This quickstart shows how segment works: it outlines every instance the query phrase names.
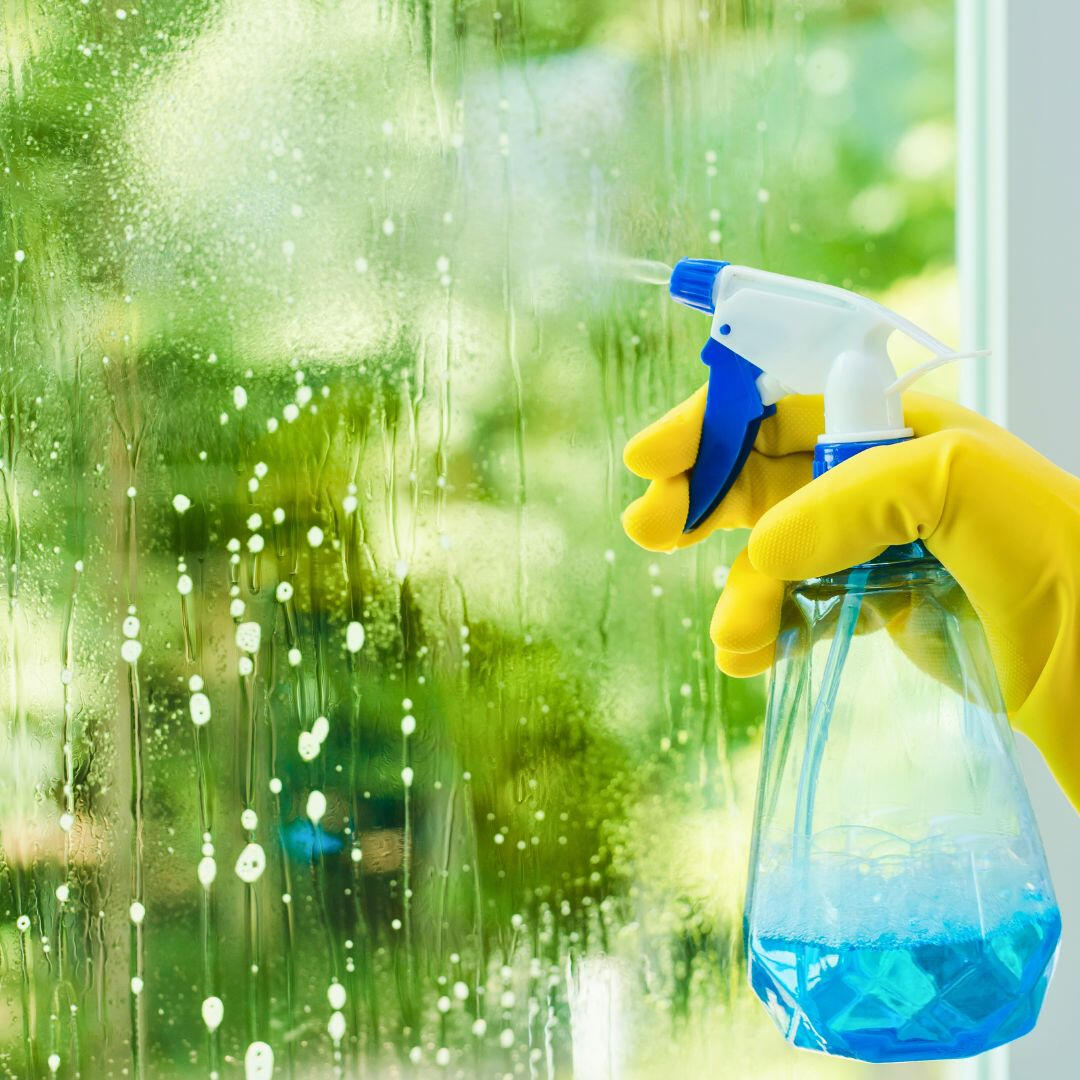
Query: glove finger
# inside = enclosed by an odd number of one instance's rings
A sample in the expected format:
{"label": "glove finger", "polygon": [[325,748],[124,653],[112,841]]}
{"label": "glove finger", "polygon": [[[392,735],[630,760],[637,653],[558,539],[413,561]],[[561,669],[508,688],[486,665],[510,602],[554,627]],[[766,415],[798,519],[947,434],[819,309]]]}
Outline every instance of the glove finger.
{"label": "glove finger", "polygon": [[675,407],[662,417],[631,438],[624,449],[623,457],[626,467],[640,477],[647,479],[657,479],[675,476],[690,469],[696,459],[704,416],[707,391],[707,383],[690,397]]}
{"label": "glove finger", "polygon": [[888,546],[931,536],[940,520],[948,484],[940,482],[942,474],[947,477],[948,467],[940,468],[941,457],[948,456],[950,433],[942,432],[901,443],[868,449],[798,490],[763,514],[755,527],[748,545],[749,557],[758,571],[787,580],[797,580],[832,573],[872,559]]}
{"label": "glove finger", "polygon": [[747,678],[759,675],[768,670],[772,666],[775,650],[775,641],[754,653],[727,652],[719,648],[715,650],[715,661],[718,668],[726,675],[736,678]]}
{"label": "glove finger", "polygon": [[767,509],[810,480],[812,473],[812,459],[810,454],[795,454],[780,458],[769,458],[752,451],[739,477],[715,511],[697,528],[690,533],[683,532],[688,510],[688,481],[685,474],[652,480],[645,494],[628,506],[622,515],[622,524],[629,538],[647,550],[665,552],[690,546],[704,539],[717,529],[751,528]]}
{"label": "glove finger", "polygon": [[779,628],[781,607],[785,590],[784,582],[761,573],[753,567],[744,548],[734,560],[726,583],[715,608],[710,627],[710,636],[717,649],[725,653],[755,654],[775,642]]}
{"label": "glove finger", "polygon": [[770,457],[778,457],[788,454],[802,452],[812,452],[818,437],[824,430],[824,398],[820,395],[789,395],[778,401],[776,414],[763,420],[753,447],[760,453]]}

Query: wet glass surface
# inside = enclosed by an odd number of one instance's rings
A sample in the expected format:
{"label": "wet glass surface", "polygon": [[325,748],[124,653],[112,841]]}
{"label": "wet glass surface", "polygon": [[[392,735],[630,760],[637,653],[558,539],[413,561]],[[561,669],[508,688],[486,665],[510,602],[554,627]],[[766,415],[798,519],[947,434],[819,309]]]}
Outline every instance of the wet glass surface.
{"label": "wet glass surface", "polygon": [[617,513],[641,487],[620,465],[626,437],[700,384],[705,321],[675,308],[651,280],[679,256],[722,257],[870,291],[952,340],[952,5],[864,3],[266,0],[53,3],[5,0],[0,22],[0,1072],[9,1077],[398,1076],[586,1077],[870,1075],[784,1046],[745,984],[740,919],[765,686],[722,679],[714,669],[707,622],[738,536],[665,559],[635,550],[623,536]]}

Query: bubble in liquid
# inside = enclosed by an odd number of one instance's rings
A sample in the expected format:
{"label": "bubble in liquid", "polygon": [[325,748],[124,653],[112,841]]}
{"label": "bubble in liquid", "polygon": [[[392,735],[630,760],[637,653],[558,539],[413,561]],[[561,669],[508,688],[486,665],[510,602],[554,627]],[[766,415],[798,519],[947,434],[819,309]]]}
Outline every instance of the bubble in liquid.
{"label": "bubble in liquid", "polygon": [[356,653],[360,651],[364,644],[366,636],[364,627],[359,621],[351,621],[346,628],[346,646],[349,652]]}
{"label": "bubble in liquid", "polygon": [[173,497],[172,504],[177,513],[182,514],[188,510],[192,504],[190,498],[184,494],[178,493]]}
{"label": "bubble in liquid", "polygon": [[293,402],[289,402],[283,409],[283,418],[289,423],[293,423],[299,416],[299,407]]}
{"label": "bubble in liquid", "polygon": [[66,903],[70,897],[70,891],[69,887],[66,883],[62,883],[56,887],[55,893],[57,900],[61,903]]}
{"label": "bubble in liquid", "polygon": [[276,586],[275,595],[278,602],[284,603],[291,599],[293,595],[293,586],[287,581],[282,581]]}
{"label": "bubble in liquid", "polygon": [[304,730],[299,733],[298,740],[298,752],[301,759],[306,762],[312,761],[319,755],[321,748],[321,743],[311,731]]}
{"label": "bubble in liquid", "polygon": [[274,523],[280,525],[285,521],[285,511],[279,507],[273,510],[272,517]]}
{"label": "bubble in liquid", "polygon": [[241,618],[245,612],[246,606],[245,602],[242,599],[236,598],[230,602],[230,616],[235,619]]}
{"label": "bubble in liquid", "polygon": [[261,535],[256,533],[249,537],[247,543],[248,550],[253,554],[258,554],[265,548],[265,540]]}
{"label": "bubble in liquid", "polygon": [[236,630],[235,639],[237,647],[242,651],[249,654],[257,653],[260,645],[261,637],[261,627],[258,622],[248,621],[238,625]]}
{"label": "bubble in liquid", "polygon": [[199,862],[197,868],[197,875],[201,885],[205,888],[209,888],[216,878],[217,868],[215,859],[211,856],[204,856]]}
{"label": "bubble in liquid", "polygon": [[328,1001],[332,1009],[337,1010],[343,1009],[346,1001],[346,991],[344,986],[340,983],[335,982],[328,987],[327,994]]}
{"label": "bubble in liquid", "polygon": [[515,1035],[511,1028],[505,1028],[500,1032],[499,1039],[500,1046],[507,1050],[514,1045]]}
{"label": "bubble in liquid", "polygon": [[300,649],[296,647],[292,647],[288,651],[287,657],[289,665],[294,667],[299,666],[302,660],[302,654]]}
{"label": "bubble in liquid", "polygon": [[246,677],[252,675],[255,666],[249,656],[242,656],[238,662],[238,671],[240,675]]}
{"label": "bubble in liquid", "polygon": [[257,827],[258,819],[256,811],[250,808],[245,808],[241,813],[240,819],[242,827],[246,830],[251,831]]}
{"label": "bubble in liquid", "polygon": [[335,1044],[340,1042],[344,1036],[346,1031],[346,1022],[343,1013],[338,1010],[332,1013],[327,1025],[327,1031],[332,1040]]}
{"label": "bubble in liquid", "polygon": [[222,1022],[224,1009],[222,1000],[216,996],[210,996],[203,1001],[201,1009],[202,1018],[208,1030],[212,1032],[216,1030]]}
{"label": "bubble in liquid", "polygon": [[211,705],[208,696],[200,690],[191,695],[189,705],[191,717],[194,724],[198,726],[204,725],[211,719]]}
{"label": "bubble in liquid", "polygon": [[72,813],[66,811],[60,815],[59,822],[59,827],[65,832],[70,832],[75,820]]}
{"label": "bubble in liquid", "polygon": [[449,997],[444,994],[437,999],[436,1006],[438,1011],[444,1014],[449,1012],[452,1003]]}
{"label": "bubble in liquid", "polygon": [[137,995],[141,994],[144,987],[144,983],[142,978],[138,976],[133,976],[130,981],[130,986],[132,994]]}
{"label": "bubble in liquid", "polygon": [[324,539],[324,534],[322,529],[318,526],[313,526],[307,531],[307,541],[311,547],[316,548],[322,544]]}
{"label": "bubble in liquid", "polygon": [[139,900],[133,900],[129,907],[129,916],[132,923],[139,926],[144,920],[146,912],[145,906]]}
{"label": "bubble in liquid", "polygon": [[357,509],[358,503],[357,497],[353,494],[347,494],[342,501],[342,507],[345,514],[348,515],[352,514]]}
{"label": "bubble in liquid", "polygon": [[463,1001],[467,999],[469,995],[469,989],[466,983],[462,981],[457,981],[454,985],[453,990],[454,996],[459,1000]]}
{"label": "bubble in liquid", "polygon": [[262,524],[262,518],[260,514],[256,512],[251,514],[246,521],[247,528],[253,532],[259,529]]}
{"label": "bubble in liquid", "polygon": [[279,794],[282,790],[282,783],[280,779],[276,777],[272,777],[269,781],[269,790],[274,794]]}
{"label": "bubble in liquid", "polygon": [[249,1045],[245,1053],[244,1063],[245,1069],[245,1080],[271,1080],[274,1069],[274,1054],[270,1045],[262,1041],[255,1041]]}
{"label": "bubble in liquid", "polygon": [[177,581],[177,591],[183,596],[189,595],[193,589],[193,582],[191,576],[185,573],[180,575]]}
{"label": "bubble in liquid", "polygon": [[471,1029],[473,1034],[478,1037],[482,1037],[486,1034],[487,1026],[486,1020],[482,1018],[477,1018],[472,1025]]}
{"label": "bubble in liquid", "polygon": [[313,824],[317,825],[325,813],[327,806],[327,801],[325,795],[320,791],[316,789],[309,794],[306,805],[306,814]]}
{"label": "bubble in liquid", "polygon": [[23,914],[16,919],[16,928],[21,932],[25,932],[29,930],[31,923],[30,919],[27,915]]}
{"label": "bubble in liquid", "polygon": [[244,387],[238,385],[233,388],[232,394],[234,405],[237,410],[241,410],[246,407],[248,400],[248,396]]}
{"label": "bubble in liquid", "polygon": [[140,628],[140,621],[135,615],[129,615],[123,620],[122,627],[123,636],[129,639],[135,638],[139,634]]}
{"label": "bubble in liquid", "polygon": [[318,716],[315,720],[312,726],[312,735],[317,739],[320,744],[325,741],[329,733],[330,728],[328,719],[324,716]]}
{"label": "bubble in liquid", "polygon": [[265,852],[260,844],[253,842],[246,844],[235,864],[235,872],[240,879],[246,883],[251,884],[258,880],[265,869],[266,863]]}
{"label": "bubble in liquid", "polygon": [[61,1062],[60,1055],[54,1052],[48,1056],[47,1062],[50,1072],[55,1074],[59,1069]]}
{"label": "bubble in liquid", "polygon": [[410,767],[406,766],[401,771],[401,777],[403,784],[406,788],[411,787],[414,779],[414,770]]}
{"label": "bubble in liquid", "polygon": [[122,643],[121,650],[121,656],[124,661],[130,664],[135,664],[141,655],[142,645],[137,639],[129,638]]}
{"label": "bubble in liquid", "polygon": [[401,721],[401,729],[403,734],[408,736],[414,733],[416,728],[416,720],[414,716],[408,713]]}

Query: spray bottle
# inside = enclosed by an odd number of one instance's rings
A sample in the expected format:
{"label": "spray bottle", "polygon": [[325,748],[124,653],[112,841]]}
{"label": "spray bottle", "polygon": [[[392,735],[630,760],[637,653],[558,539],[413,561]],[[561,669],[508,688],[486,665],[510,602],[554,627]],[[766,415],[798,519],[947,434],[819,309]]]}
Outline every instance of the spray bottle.
{"label": "spray bottle", "polygon": [[[840,573],[791,585],[784,604],[767,708],[744,919],[745,946],[750,984],[788,1040],[796,1046],[877,1062],[970,1056],[1017,1038],[1034,1026],[1052,972],[1060,934],[1060,915],[982,627],[960,586],[920,541],[913,541]],[[825,394],[825,428],[815,449],[814,477],[869,448],[914,437],[904,421],[900,392],[927,370],[962,356],[887,308],[843,289],[721,262],[683,259],[668,283],[673,299],[712,315],[712,330],[701,356],[711,372],[698,457],[691,472],[687,532],[705,519],[736,480],[760,428],[786,393]],[[935,358],[899,379],[887,353],[888,338],[897,329],[929,349]]]}

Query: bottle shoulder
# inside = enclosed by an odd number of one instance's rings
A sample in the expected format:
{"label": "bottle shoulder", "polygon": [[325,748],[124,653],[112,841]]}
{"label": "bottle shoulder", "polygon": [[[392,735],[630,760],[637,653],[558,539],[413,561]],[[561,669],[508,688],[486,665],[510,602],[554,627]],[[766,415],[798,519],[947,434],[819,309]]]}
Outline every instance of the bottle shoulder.
{"label": "bottle shoulder", "polygon": [[919,540],[911,544],[890,547],[868,562],[831,574],[803,580],[792,585],[793,591],[832,592],[873,592],[899,588],[908,589],[922,585],[932,588],[950,588],[956,584],[954,578],[938,559],[931,554]]}

